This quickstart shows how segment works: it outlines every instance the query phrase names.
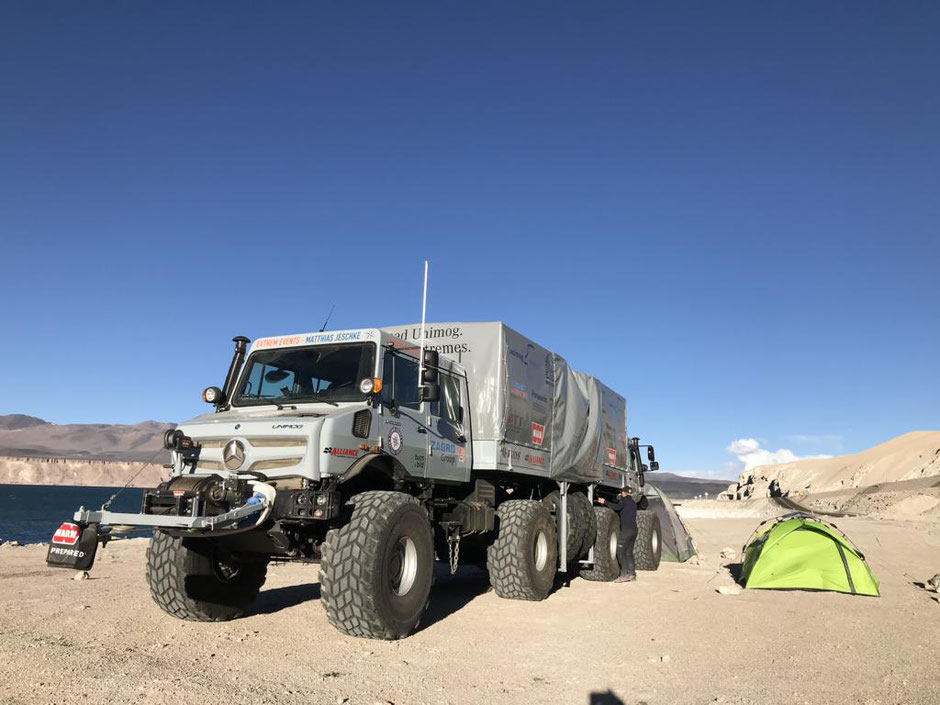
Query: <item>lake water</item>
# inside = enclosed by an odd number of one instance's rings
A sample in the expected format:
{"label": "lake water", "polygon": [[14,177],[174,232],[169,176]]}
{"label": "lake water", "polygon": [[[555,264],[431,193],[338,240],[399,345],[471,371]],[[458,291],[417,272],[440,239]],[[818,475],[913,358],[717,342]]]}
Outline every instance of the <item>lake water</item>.
{"label": "lake water", "polygon": [[[71,520],[75,511],[82,505],[87,509],[98,509],[119,488],[30,485],[10,485],[0,484],[0,540],[5,541],[15,540],[24,543],[48,542],[62,521]],[[143,490],[139,488],[127,488],[122,491],[111,507],[111,511],[126,512],[140,512]]]}

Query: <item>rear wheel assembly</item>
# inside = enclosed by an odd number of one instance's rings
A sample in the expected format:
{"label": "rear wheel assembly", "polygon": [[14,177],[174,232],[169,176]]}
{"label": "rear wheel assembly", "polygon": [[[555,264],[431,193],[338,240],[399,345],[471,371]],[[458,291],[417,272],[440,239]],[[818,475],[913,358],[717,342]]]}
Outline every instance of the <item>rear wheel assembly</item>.
{"label": "rear wheel assembly", "polygon": [[620,535],[620,521],[618,515],[608,507],[594,507],[594,516],[596,520],[596,531],[594,543],[594,559],[593,568],[580,571],[581,577],[587,580],[608,582],[616,579],[620,574],[617,552]]}
{"label": "rear wheel assembly", "polygon": [[552,589],[558,561],[557,537],[553,518],[547,507],[543,503],[533,500],[508,500],[497,507],[498,534],[494,543],[489,547],[487,565],[492,586],[497,595],[504,598],[527,600],[541,600],[546,598]]}
{"label": "rear wheel assembly", "polygon": [[637,514],[638,533],[634,548],[634,557],[637,569],[653,571],[658,569],[661,557],[661,529],[659,517],[656,512],[648,510],[639,510]]}

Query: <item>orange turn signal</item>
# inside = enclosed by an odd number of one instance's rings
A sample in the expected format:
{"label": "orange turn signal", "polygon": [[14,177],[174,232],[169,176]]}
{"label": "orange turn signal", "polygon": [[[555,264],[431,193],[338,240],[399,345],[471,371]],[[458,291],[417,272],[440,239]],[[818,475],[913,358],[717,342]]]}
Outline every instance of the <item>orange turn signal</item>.
{"label": "orange turn signal", "polygon": [[373,393],[381,393],[383,386],[383,381],[379,378],[373,378]]}

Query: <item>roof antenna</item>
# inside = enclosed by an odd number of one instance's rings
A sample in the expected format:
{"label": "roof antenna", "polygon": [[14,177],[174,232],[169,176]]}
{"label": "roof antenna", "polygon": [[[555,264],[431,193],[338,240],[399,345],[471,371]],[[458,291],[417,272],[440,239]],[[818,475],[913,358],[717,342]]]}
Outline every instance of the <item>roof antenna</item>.
{"label": "roof antenna", "polygon": [[428,261],[424,260],[424,277],[422,303],[421,334],[420,339],[419,368],[419,384],[423,382],[424,363],[425,333],[426,302],[427,298],[428,270]]}
{"label": "roof antenna", "polygon": [[334,310],[335,310],[335,304],[333,304],[327,317],[322,326],[319,330],[319,332],[323,332],[326,328]]}

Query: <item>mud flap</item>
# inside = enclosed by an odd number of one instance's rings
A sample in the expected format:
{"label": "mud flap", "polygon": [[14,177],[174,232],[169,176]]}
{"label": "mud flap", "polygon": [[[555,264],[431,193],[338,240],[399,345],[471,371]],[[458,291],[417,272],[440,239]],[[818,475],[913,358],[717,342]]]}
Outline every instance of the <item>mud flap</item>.
{"label": "mud flap", "polygon": [[94,562],[98,544],[98,523],[85,524],[81,522],[64,522],[58,528],[49,544],[46,561],[49,566],[68,568],[84,571],[90,570]]}

